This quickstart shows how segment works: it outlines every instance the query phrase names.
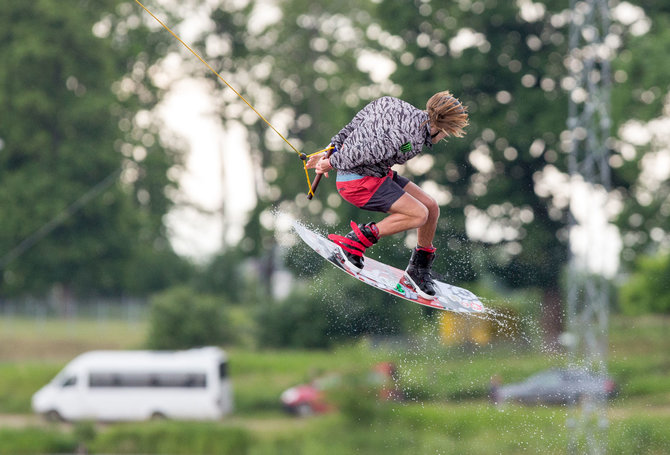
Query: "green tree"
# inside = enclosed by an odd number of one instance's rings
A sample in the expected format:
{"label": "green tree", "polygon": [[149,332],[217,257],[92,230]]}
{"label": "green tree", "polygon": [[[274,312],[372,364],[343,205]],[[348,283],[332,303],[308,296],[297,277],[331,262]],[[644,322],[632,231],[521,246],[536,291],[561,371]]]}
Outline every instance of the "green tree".
{"label": "green tree", "polygon": [[631,21],[629,28],[638,31],[627,39],[625,49],[614,62],[614,75],[616,82],[613,100],[613,114],[618,130],[617,139],[613,146],[613,162],[618,174],[629,184],[618,187],[624,207],[618,219],[618,223],[624,242],[622,256],[624,267],[629,270],[638,268],[636,261],[638,255],[654,255],[659,251],[666,251],[670,242],[670,175],[667,164],[668,154],[667,150],[669,113],[668,107],[670,86],[667,76],[670,66],[664,56],[670,44],[670,7],[663,2],[638,2],[642,8],[628,12]]}
{"label": "green tree", "polygon": [[[179,162],[177,153],[161,140],[159,125],[150,113],[161,95],[150,75],[156,62],[167,50],[166,39],[146,28],[143,17],[130,4],[117,0],[92,1],[84,0],[68,7],[46,1],[28,2],[3,2],[0,6],[0,36],[4,44],[0,50],[0,102],[4,108],[0,112],[0,255],[5,263],[0,271],[0,292],[5,295],[20,293],[41,293],[57,282],[71,291],[88,294],[140,293],[163,286],[174,276],[168,271],[175,266],[183,274],[186,270],[170,249],[162,219],[172,204],[167,195],[176,186],[167,176],[168,169]],[[34,246],[4,261],[6,255],[53,220],[60,220],[47,235],[34,237]],[[71,213],[67,208],[102,182],[106,184],[94,198]],[[152,276],[149,267],[162,267],[162,272]]]}
{"label": "green tree", "polygon": [[257,285],[251,277],[247,277],[243,272],[244,262],[247,256],[238,248],[228,248],[225,252],[213,258],[207,265],[202,267],[194,277],[193,282],[193,286],[201,292],[216,295],[225,295],[227,300],[233,303],[243,303],[252,296],[246,295],[247,290]]}
{"label": "green tree", "polygon": [[[561,329],[562,308],[560,278],[568,256],[568,207],[560,185],[548,186],[549,177],[566,176],[568,152],[560,137],[566,129],[568,99],[561,87],[567,72],[563,64],[568,48],[568,6],[565,2],[548,1],[532,3],[490,1],[444,4],[416,1],[410,3],[385,0],[380,3],[379,16],[385,29],[402,39],[404,44],[397,58],[401,63],[392,77],[404,90],[404,97],[419,100],[446,86],[456,93],[469,107],[472,122],[465,141],[449,141],[445,154],[436,154],[433,169],[417,177],[421,181],[434,183],[449,193],[449,202],[443,206],[442,221],[448,247],[460,243],[448,241],[450,236],[470,238],[485,248],[483,256],[449,250],[464,259],[465,270],[490,271],[502,282],[513,287],[537,287],[543,289],[543,323],[548,343],[554,344]],[[615,18],[610,33],[622,40],[614,50],[621,52],[614,65],[629,57],[629,28]],[[614,121],[613,135],[624,120],[619,107],[629,104],[630,90],[618,90],[613,93]],[[615,169],[613,180],[617,192],[624,192],[633,180],[623,170]],[[646,54],[633,59],[642,67]],[[463,269],[463,263],[453,263],[452,268]],[[480,232],[475,232],[474,224],[480,225]],[[646,44],[655,41],[645,37]]]}
{"label": "green tree", "polygon": [[[318,4],[304,0],[292,0],[278,3],[277,10],[264,11],[272,20],[264,23],[257,13],[266,4],[254,0],[244,3],[223,0],[210,13],[213,26],[198,44],[198,48],[213,51],[207,58],[211,65],[301,152],[310,153],[325,147],[331,138],[363,102],[385,93],[367,74],[358,68],[359,57],[369,48],[364,29],[370,22],[372,5],[351,0],[326,4]],[[270,294],[270,281],[277,259],[277,249],[273,219],[277,209],[319,223],[336,223],[341,219],[351,219],[356,210],[343,204],[335,209],[330,205],[339,203],[338,197],[328,198],[335,193],[334,185],[327,182],[321,185],[318,198],[308,203],[305,195],[308,189],[299,155],[284,142],[226,86],[215,80],[215,92],[222,101],[219,111],[225,128],[241,123],[247,130],[247,144],[257,171],[254,175],[257,204],[250,215],[239,248],[243,253],[256,257],[261,265],[261,281],[266,294]],[[193,72],[202,75],[206,70],[199,65]]]}
{"label": "green tree", "polygon": [[660,313],[670,313],[670,283],[667,278],[670,274],[670,254],[665,253],[652,256],[640,256],[636,262],[634,272],[630,278],[620,289],[620,304],[624,313],[631,314]]}
{"label": "green tree", "polygon": [[191,287],[181,286],[169,289],[152,297],[151,301],[149,334],[147,342],[148,346],[153,349],[184,349],[209,345],[221,345],[232,341],[235,337],[227,312],[225,302],[219,297],[196,293]]}
{"label": "green tree", "polygon": [[[419,107],[435,92],[449,88],[471,108],[472,124],[465,140],[451,140],[425,159],[429,166],[406,166],[403,172],[415,178],[418,183],[430,185],[441,201],[443,214],[436,243],[443,249],[437,268],[448,273],[451,281],[473,280],[481,271],[491,270],[511,285],[545,287],[548,313],[558,314],[558,275],[567,255],[565,243],[555,235],[565,223],[565,210],[551,210],[547,198],[538,196],[533,190],[538,173],[562,157],[557,153],[559,134],[565,123],[567,100],[555,89],[563,69],[560,51],[565,52],[564,31],[553,28],[548,20],[534,21],[520,19],[518,5],[507,2],[477,2],[474,12],[460,4],[438,5],[428,2],[383,1],[378,4],[314,6],[298,0],[282,2],[282,19],[255,36],[235,33],[230,21],[240,27],[242,14],[220,13],[221,28],[230,43],[245,43],[244,47],[231,44],[220,65],[240,70],[240,57],[247,66],[244,77],[254,73],[251,69],[272,63],[272,71],[255,83],[264,85],[276,111],[288,110],[293,116],[290,132],[311,149],[323,144],[369,100],[385,94],[397,95]],[[322,183],[317,200],[305,203],[299,169],[293,173],[290,154],[275,150],[284,148],[269,133],[263,136],[253,128],[265,128],[255,120],[250,132],[252,147],[268,179],[259,190],[259,202],[245,233],[266,249],[274,227],[258,221],[272,203],[284,210],[339,228],[350,219],[379,219],[374,214],[363,214],[333,195],[333,184]],[[369,74],[359,69],[365,55],[388,58],[396,68],[392,83],[375,83]],[[469,240],[465,214],[479,215],[489,223],[489,235],[477,244]],[[402,266],[408,254],[402,238],[396,238],[384,253],[386,262]],[[527,43],[530,38],[540,42],[543,53],[539,54]],[[458,38],[466,44],[450,46]],[[320,214],[320,221],[310,213]]]}
{"label": "green tree", "polygon": [[[307,150],[319,148],[369,100],[384,94],[396,95],[419,107],[436,91],[450,89],[470,108],[471,122],[467,137],[436,146],[432,154],[410,163],[401,170],[437,196],[443,210],[436,242],[441,251],[436,269],[447,272],[451,281],[469,281],[490,273],[498,283],[519,288],[536,287],[543,290],[543,320],[548,343],[554,344],[562,328],[560,276],[568,258],[568,206],[561,185],[551,185],[552,178],[567,179],[567,149],[561,138],[566,128],[568,94],[562,89],[567,71],[563,60],[568,50],[569,5],[563,1],[525,2],[478,1],[474,2],[450,2],[384,0],[362,4],[308,5],[303,0],[280,1],[281,19],[253,33],[244,24],[255,4],[247,3],[247,10],[231,12],[224,7],[214,15],[218,32],[229,45],[219,64],[248,87],[253,99],[286,123],[290,138]],[[292,153],[253,116],[249,116],[248,128],[251,146],[259,168],[259,202],[247,226],[246,236],[256,243],[250,254],[266,252],[274,240],[271,222],[261,223],[272,205],[334,229],[345,230],[348,219],[375,219],[373,214],[362,214],[333,195],[333,184],[322,184],[316,201],[306,203],[301,172],[292,165]],[[633,85],[619,87],[613,92],[614,135],[624,121],[630,95],[646,75],[645,53],[628,51],[649,47],[660,57],[664,44],[655,45],[649,35],[631,39],[633,25],[617,15],[611,29],[616,55],[614,67],[631,65],[631,70],[624,69]],[[360,68],[365,56],[387,57],[395,67],[391,82],[375,82]],[[615,191],[625,195],[636,177],[635,162],[614,169]],[[649,33],[662,38],[668,10],[659,1],[645,5],[655,24]],[[406,249],[402,238],[385,241],[394,247],[383,250],[385,261],[400,266],[406,259]],[[664,70],[652,71],[654,83],[661,87]],[[230,121],[242,111],[228,109],[223,116]]]}
{"label": "green tree", "polygon": [[[383,292],[370,292],[370,289],[353,280],[342,280],[341,272],[334,271],[329,264],[325,264],[326,270],[322,271],[312,282],[298,287],[285,299],[279,302],[267,302],[258,308],[257,322],[260,328],[259,339],[263,345],[274,347],[283,346],[294,347],[325,348],[343,340],[364,336],[393,336],[411,332],[418,326],[417,322],[421,318],[422,310],[417,307],[410,308],[404,303]],[[318,293],[313,292],[318,286]]]}
{"label": "green tree", "polygon": [[[327,146],[330,139],[363,102],[384,94],[384,90],[370,79],[370,75],[359,69],[359,57],[370,48],[364,29],[371,23],[370,4],[350,0],[324,5],[302,0],[280,2],[277,20],[263,27],[254,26],[257,17],[252,13],[260,6],[252,0],[240,9],[235,2],[224,2],[210,14],[215,30],[206,37],[211,41],[215,37],[226,51],[221,56],[210,58],[214,65],[231,84],[301,151],[311,153]],[[260,171],[256,177],[258,205],[247,227],[247,237],[254,246],[253,253],[267,247],[264,241],[271,232],[259,224],[258,216],[273,205],[280,205],[284,211],[305,212],[307,188],[301,161],[293,150],[225,86],[219,85],[224,105],[220,111],[225,125],[241,121],[247,127],[250,150]],[[319,189],[320,197],[310,204],[319,208],[334,190],[333,185],[324,185]],[[312,218],[324,222],[329,217],[320,215]]]}

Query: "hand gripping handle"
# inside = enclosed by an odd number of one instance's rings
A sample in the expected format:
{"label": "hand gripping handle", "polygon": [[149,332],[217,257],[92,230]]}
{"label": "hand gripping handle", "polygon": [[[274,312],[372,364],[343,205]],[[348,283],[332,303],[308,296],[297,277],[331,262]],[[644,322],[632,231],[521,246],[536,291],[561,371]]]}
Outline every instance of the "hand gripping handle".
{"label": "hand gripping handle", "polygon": [[[310,200],[312,199],[315,193],[323,174],[317,174],[312,184],[310,193],[307,194],[307,199]],[[325,157],[328,158],[333,154],[334,148],[327,151]]]}

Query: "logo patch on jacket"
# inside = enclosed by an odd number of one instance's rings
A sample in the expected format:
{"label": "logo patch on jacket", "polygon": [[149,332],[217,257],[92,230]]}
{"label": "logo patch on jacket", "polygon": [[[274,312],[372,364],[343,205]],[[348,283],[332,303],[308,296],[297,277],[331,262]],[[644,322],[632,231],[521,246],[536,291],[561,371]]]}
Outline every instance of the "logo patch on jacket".
{"label": "logo patch on jacket", "polygon": [[412,151],[412,146],[411,142],[408,142],[401,145],[400,150],[403,153],[407,153]]}

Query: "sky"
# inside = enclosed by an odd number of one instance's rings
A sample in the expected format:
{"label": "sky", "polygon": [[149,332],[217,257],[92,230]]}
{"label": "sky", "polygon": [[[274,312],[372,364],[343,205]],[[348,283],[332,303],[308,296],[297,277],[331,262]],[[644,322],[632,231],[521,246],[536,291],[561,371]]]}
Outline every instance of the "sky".
{"label": "sky", "polygon": [[[221,250],[225,243],[233,243],[241,237],[246,215],[255,202],[251,163],[245,139],[245,134],[241,127],[225,130],[214,110],[207,82],[193,79],[183,79],[177,82],[161,104],[159,110],[167,127],[184,138],[189,146],[186,156],[185,170],[180,179],[182,196],[187,204],[181,204],[170,212],[167,218],[167,224],[171,234],[171,241],[177,253],[196,259],[205,259]],[[223,208],[225,204],[226,216],[224,223]]]}
{"label": "sky", "polygon": [[[229,125],[225,128],[215,110],[217,103],[212,94],[210,81],[188,77],[187,72],[198,59],[184,48],[180,48],[179,53],[173,53],[163,60],[158,85],[170,88],[157,109],[158,115],[168,129],[186,141],[185,168],[179,179],[181,187],[180,201],[165,219],[173,247],[178,254],[203,262],[223,249],[225,244],[233,244],[242,237],[242,230],[247,214],[255,204],[255,191],[251,177],[253,171],[244,128],[238,125]],[[182,16],[184,20],[178,25],[166,23],[189,47],[209,26],[209,10],[218,3],[206,0],[196,9],[172,0],[160,0],[160,7]],[[145,18],[158,33],[165,33],[148,14]],[[193,48],[203,58],[207,58],[202,49]],[[159,11],[152,11],[160,20],[165,20]],[[180,13],[180,8],[187,8]]]}

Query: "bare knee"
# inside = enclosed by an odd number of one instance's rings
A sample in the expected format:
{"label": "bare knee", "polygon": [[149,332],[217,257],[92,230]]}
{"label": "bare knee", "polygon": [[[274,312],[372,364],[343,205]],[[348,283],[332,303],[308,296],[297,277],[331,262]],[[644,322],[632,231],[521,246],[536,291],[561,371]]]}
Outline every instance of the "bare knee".
{"label": "bare knee", "polygon": [[438,219],[440,214],[440,210],[439,206],[437,202],[434,198],[430,197],[428,197],[424,202],[425,207],[427,208],[428,214],[428,218],[434,220]]}
{"label": "bare knee", "polygon": [[413,224],[412,228],[417,228],[421,227],[426,224],[429,218],[430,213],[429,208],[422,204],[416,207],[416,209],[412,215],[412,220]]}

